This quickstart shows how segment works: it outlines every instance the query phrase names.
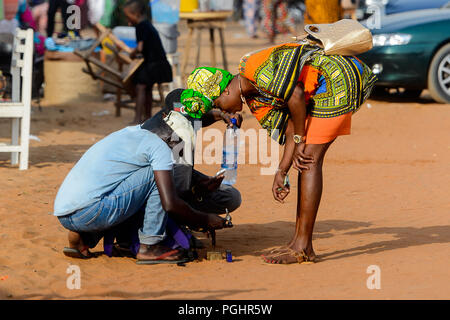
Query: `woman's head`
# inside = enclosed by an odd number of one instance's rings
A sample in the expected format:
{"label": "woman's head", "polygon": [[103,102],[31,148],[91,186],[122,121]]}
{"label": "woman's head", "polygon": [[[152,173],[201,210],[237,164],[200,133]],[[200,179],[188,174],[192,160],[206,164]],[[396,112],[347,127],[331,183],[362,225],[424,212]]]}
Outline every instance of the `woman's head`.
{"label": "woman's head", "polygon": [[[239,88],[237,79],[228,71],[216,68],[205,67],[201,67],[194,70],[188,78],[187,83],[187,89],[182,92],[181,101],[184,107],[184,111],[192,117],[196,118],[200,118],[214,107],[224,108],[224,111],[230,110],[240,111],[242,107],[239,101]],[[238,100],[235,99],[236,91]]]}
{"label": "woman's head", "polygon": [[243,102],[241,98],[241,91],[239,87],[239,83],[240,79],[239,76],[235,76],[219,97],[214,100],[214,105],[223,111],[230,113],[234,113],[242,111],[242,106]]}

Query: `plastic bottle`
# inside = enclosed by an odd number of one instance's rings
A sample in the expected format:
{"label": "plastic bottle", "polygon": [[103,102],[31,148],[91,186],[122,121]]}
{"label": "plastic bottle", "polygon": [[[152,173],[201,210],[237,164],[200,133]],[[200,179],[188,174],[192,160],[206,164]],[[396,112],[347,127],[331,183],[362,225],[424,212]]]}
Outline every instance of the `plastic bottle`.
{"label": "plastic bottle", "polygon": [[234,127],[228,126],[224,134],[223,157],[221,168],[226,170],[224,174],[224,179],[222,183],[228,185],[232,185],[236,183],[237,175],[238,146],[238,142],[239,130],[236,125],[236,119],[231,119],[233,126]]}

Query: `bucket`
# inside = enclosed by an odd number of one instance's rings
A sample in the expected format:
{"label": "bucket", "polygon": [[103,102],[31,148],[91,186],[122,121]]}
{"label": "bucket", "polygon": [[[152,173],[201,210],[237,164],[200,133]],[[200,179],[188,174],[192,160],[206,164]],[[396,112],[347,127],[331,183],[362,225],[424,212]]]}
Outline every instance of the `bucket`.
{"label": "bucket", "polygon": [[197,9],[198,9],[198,0],[181,0],[180,5],[180,12],[192,12]]}
{"label": "bucket", "polygon": [[121,26],[120,26],[113,28],[113,30],[112,31],[114,35],[115,36],[121,40],[129,47],[133,49],[137,47],[135,27]]}
{"label": "bucket", "polygon": [[174,24],[178,23],[179,19],[180,5],[180,0],[151,0],[150,3],[152,14],[152,23],[161,23]]}
{"label": "bucket", "polygon": [[175,53],[177,50],[177,39],[180,34],[179,33],[177,28],[177,24],[155,23],[154,22],[154,26],[158,32],[160,36],[162,43],[164,49],[166,54],[171,53]]}
{"label": "bucket", "polygon": [[233,9],[233,0],[210,0],[210,10],[213,11],[232,11]]}

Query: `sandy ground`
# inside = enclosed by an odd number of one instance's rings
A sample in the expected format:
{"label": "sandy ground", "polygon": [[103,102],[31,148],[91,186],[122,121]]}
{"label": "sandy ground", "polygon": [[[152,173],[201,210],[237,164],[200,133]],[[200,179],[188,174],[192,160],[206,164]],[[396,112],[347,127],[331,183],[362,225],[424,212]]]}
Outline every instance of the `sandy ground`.
{"label": "sandy ground", "polygon": [[[271,194],[272,176],[261,176],[258,165],[243,165],[239,167],[237,187],[242,193],[243,205],[232,215],[235,228],[218,232],[218,250],[232,249],[235,263],[202,261],[188,264],[184,267],[162,265],[138,267],[133,259],[100,257],[89,261],[82,261],[66,258],[61,251],[66,244],[66,231],[51,214],[56,193],[65,176],[87,148],[106,135],[127,125],[132,120],[133,112],[126,110],[121,118],[114,117],[113,103],[103,101],[96,84],[81,73],[81,64],[74,62],[47,63],[47,95],[42,112],[33,107],[31,131],[40,141],[31,140],[30,169],[26,172],[10,166],[8,154],[0,154],[0,299],[305,299],[450,299],[449,273],[450,225],[449,215],[450,147],[449,135],[450,106],[433,103],[425,94],[419,101],[369,100],[353,118],[352,135],[339,138],[328,152],[324,167],[324,192],[314,234],[314,247],[322,262],[311,265],[267,265],[262,262],[260,254],[273,247],[287,243],[293,233],[296,202],[296,174],[291,172],[292,193],[283,206],[275,202]],[[228,28],[226,39],[231,71],[237,67],[239,57],[247,52],[267,45],[264,39],[248,40],[241,26],[233,25]],[[69,290],[66,285],[67,269],[71,263],[81,268],[81,290]],[[372,265],[380,266],[381,274],[381,290],[369,290],[367,286],[367,268]],[[243,128],[259,128],[257,123],[247,111]],[[197,168],[211,175],[218,170],[219,165],[201,165]],[[2,121],[0,127],[1,137],[7,137],[10,128],[8,122]],[[209,61],[209,50],[204,40],[205,53],[201,58],[204,64]],[[183,53],[185,29],[179,47]],[[110,113],[102,116],[92,115],[105,110]],[[101,251],[103,247],[99,246],[93,251]],[[61,78],[61,69],[66,76]]]}

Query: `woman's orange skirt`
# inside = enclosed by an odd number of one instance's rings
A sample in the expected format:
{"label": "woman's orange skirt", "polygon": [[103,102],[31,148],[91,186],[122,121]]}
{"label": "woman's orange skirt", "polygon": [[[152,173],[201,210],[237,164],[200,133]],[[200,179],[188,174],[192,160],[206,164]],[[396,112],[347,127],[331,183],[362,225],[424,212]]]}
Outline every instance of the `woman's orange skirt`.
{"label": "woman's orange skirt", "polygon": [[348,113],[335,117],[328,118],[308,117],[306,123],[306,144],[324,144],[332,141],[339,136],[344,135],[349,135],[351,132],[351,122],[352,112],[348,112]]}

